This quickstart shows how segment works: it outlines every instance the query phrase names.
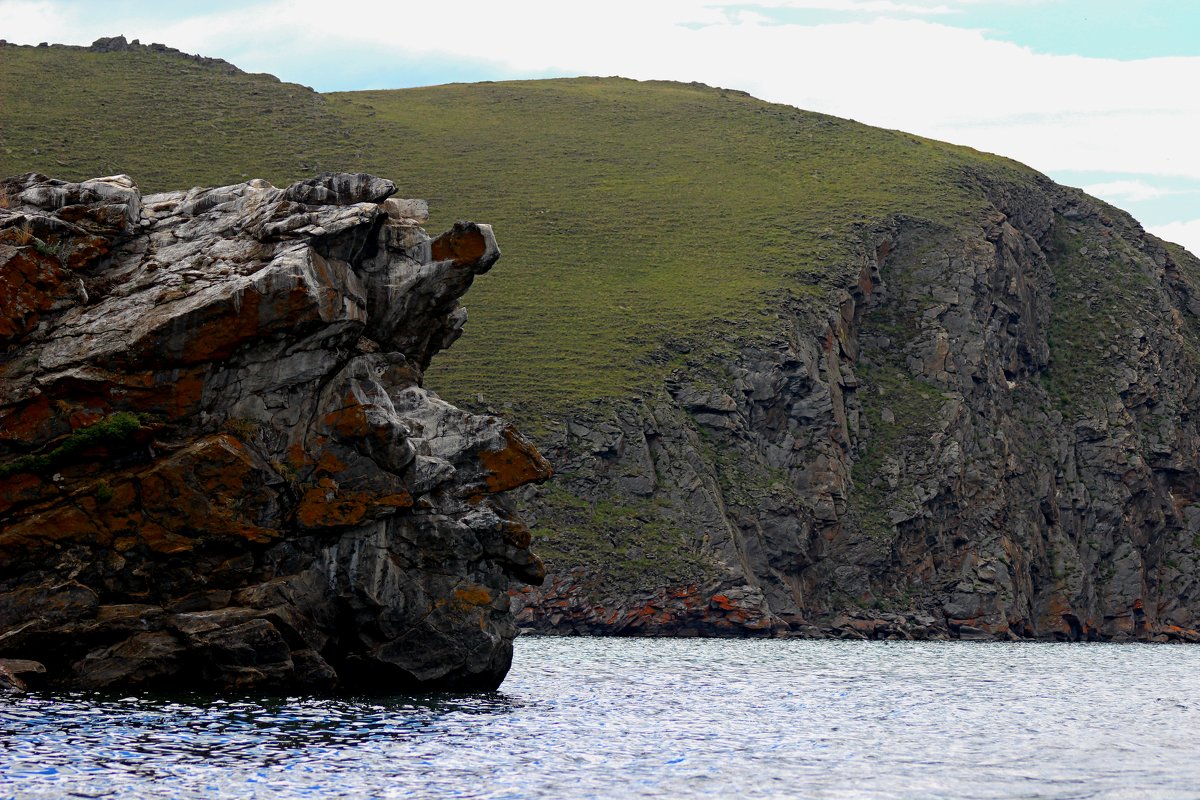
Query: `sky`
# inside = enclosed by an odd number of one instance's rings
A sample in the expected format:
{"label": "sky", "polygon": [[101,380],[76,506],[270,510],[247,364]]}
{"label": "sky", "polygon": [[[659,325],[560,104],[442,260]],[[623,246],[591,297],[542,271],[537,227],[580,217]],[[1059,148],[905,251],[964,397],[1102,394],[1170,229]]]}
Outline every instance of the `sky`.
{"label": "sky", "polygon": [[746,91],[757,97],[1006,155],[1132,212],[1152,232],[1200,253],[1200,90],[1200,0],[764,0],[732,3],[719,0],[385,0],[206,0],[200,3],[133,0],[0,0],[0,37],[19,44],[47,42],[86,45],[100,37],[118,34],[227,60],[248,71],[264,72],[323,91],[407,87],[451,82],[596,75],[691,81]]}

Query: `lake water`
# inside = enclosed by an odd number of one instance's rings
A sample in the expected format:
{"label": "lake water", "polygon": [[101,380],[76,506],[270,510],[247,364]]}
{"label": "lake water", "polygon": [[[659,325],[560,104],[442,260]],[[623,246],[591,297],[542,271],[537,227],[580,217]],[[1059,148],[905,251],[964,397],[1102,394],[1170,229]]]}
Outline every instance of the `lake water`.
{"label": "lake water", "polygon": [[523,637],[517,641],[515,666],[499,693],[367,699],[124,698],[72,695],[0,698],[0,798],[334,798],[622,798],[1200,798],[1200,648],[1187,646],[796,641],[569,639]]}

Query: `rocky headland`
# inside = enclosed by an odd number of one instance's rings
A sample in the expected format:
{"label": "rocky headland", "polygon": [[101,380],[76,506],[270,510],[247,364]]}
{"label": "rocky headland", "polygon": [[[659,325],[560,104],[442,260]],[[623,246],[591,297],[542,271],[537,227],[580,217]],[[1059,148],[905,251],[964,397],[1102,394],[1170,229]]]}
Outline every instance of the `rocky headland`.
{"label": "rocky headland", "polygon": [[[513,493],[547,573],[544,585],[512,588],[512,610],[525,630],[563,634],[1195,641],[1200,638],[1200,427],[1200,262],[1184,249],[1149,236],[1130,215],[1002,157],[754,99],[744,93],[692,84],[587,77],[326,94],[116,36],[85,48],[4,46],[0,78],[0,172],[44,171],[80,179],[120,168],[156,190],[264,175],[280,185],[323,170],[404,175],[443,211],[502,224],[508,251],[505,270],[476,290],[477,332],[432,366],[430,383],[479,415],[512,417],[557,467],[556,480]],[[72,339],[37,327],[96,306],[108,289],[96,265],[80,273],[89,301],[57,277],[30,294],[44,310],[11,315],[8,349],[4,392],[36,373],[44,404],[3,419],[5,460],[34,459],[42,492],[63,469],[48,463],[126,420],[104,382],[53,359]],[[104,370],[121,374],[119,402],[139,417],[136,438],[153,434],[156,459],[182,419],[258,447],[279,482],[281,513],[302,521],[316,497],[326,467],[288,460],[294,426],[277,397],[253,410],[237,393],[263,394],[235,365],[205,377],[203,400],[192,402],[200,362],[183,355],[175,377],[145,376],[100,350]],[[99,392],[88,417],[31,435],[24,421]],[[387,343],[367,331],[340,344],[345,354],[380,343],[419,370],[413,342]],[[327,262],[359,262],[328,234],[313,229]],[[173,391],[212,416],[157,409]],[[189,266],[170,280],[184,295],[199,285]],[[362,502],[394,493],[386,483],[362,489]],[[214,344],[212,364],[245,356]],[[230,397],[230,423],[210,397]],[[403,135],[379,136],[381,123]]]}
{"label": "rocky headland", "polygon": [[652,579],[579,550],[559,559],[543,587],[514,589],[520,625],[536,631],[566,634],[782,636],[913,639],[933,638],[1200,641],[1200,266],[1192,254],[1149,235],[1127,214],[1040,176],[1003,182],[966,169],[959,180],[986,193],[989,209],[954,226],[900,215],[860,229],[859,255],[828,300],[781,300],[776,334],[765,343],[744,344],[724,360],[689,358],[656,393],[572,414],[538,444],[560,469],[555,485],[523,492],[522,509],[533,528],[588,531],[599,551],[621,534],[652,525],[670,546],[632,554]]}
{"label": "rocky headland", "polygon": [[423,201],[393,199],[394,184],[367,174],[326,174],[279,189],[263,181],[145,196],[124,175],[72,183],[29,174],[0,183],[0,687],[207,689],[277,691],[392,691],[421,688],[495,688],[510,665],[515,628],[507,592],[514,583],[541,583],[544,566],[529,550],[530,533],[498,495],[551,474],[547,461],[503,419],[464,413],[422,386],[429,360],[459,337],[467,315],[457,300],[500,256],[490,226],[464,222],[432,240],[420,227],[428,212]]}

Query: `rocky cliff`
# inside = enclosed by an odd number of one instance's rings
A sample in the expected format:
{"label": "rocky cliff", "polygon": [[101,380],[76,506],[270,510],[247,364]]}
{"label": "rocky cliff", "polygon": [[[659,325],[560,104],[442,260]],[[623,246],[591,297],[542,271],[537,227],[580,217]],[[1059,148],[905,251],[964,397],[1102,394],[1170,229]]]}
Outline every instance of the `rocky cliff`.
{"label": "rocky cliff", "polygon": [[[558,633],[835,636],[861,638],[1023,638],[1199,640],[1200,456],[1198,353],[1200,337],[1200,261],[1148,235],[1126,214],[1043,178],[1005,183],[966,169],[959,179],[985,191],[991,208],[956,225],[897,215],[859,229],[858,260],[841,266],[841,285],[824,298],[781,300],[776,335],[765,343],[737,343],[725,359],[690,358],[657,393],[572,415],[542,443],[563,476],[554,486],[525,493],[523,507],[534,528],[588,531],[586,545],[551,554],[554,568],[545,588],[516,590],[522,625]],[[616,557],[623,535],[661,544]]]}
{"label": "rocky cliff", "polygon": [[[114,39],[84,48],[6,46],[0,72],[0,172],[54,171],[80,179],[116,165],[153,187],[230,182],[244,170],[284,183],[321,170],[403,174],[446,215],[490,219],[505,230],[506,267],[475,290],[475,334],[431,366],[430,380],[461,405],[516,418],[558,468],[558,477],[518,499],[548,573],[544,589],[515,590],[520,625],[553,633],[942,637],[1196,638],[1196,444],[1197,260],[1147,235],[1129,216],[999,156],[753,99],[744,93],[705,86],[608,78],[505,82],[328,94]],[[404,133],[380,137],[380,124]]]}
{"label": "rocky cliff", "polygon": [[544,573],[525,526],[501,503],[498,494],[551,474],[547,462],[504,420],[462,412],[422,386],[430,358],[459,337],[466,316],[457,299],[500,256],[490,226],[462,222],[435,240],[423,233],[424,202],[392,199],[393,183],[364,174],[327,174],[280,189],[261,181],[145,196],[124,176],[69,183],[31,174],[0,182],[0,655],[0,685],[30,678],[55,687],[372,691],[433,687],[494,688],[508,671],[515,631],[507,591],[514,582],[540,582]]}

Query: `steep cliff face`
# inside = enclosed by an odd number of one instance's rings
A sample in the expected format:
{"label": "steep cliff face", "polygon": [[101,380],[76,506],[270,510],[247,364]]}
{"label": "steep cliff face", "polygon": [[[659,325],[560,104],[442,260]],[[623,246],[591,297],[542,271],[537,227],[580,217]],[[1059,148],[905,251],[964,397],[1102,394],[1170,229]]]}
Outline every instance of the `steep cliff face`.
{"label": "steep cliff face", "polygon": [[459,336],[466,316],[457,299],[500,256],[489,226],[463,222],[432,241],[419,226],[427,216],[424,202],[392,199],[394,184],[366,174],[328,174],[280,189],[261,181],[143,197],[123,175],[70,184],[31,174],[0,182],[0,653],[9,683],[27,673],[51,686],[363,690],[497,686],[509,667],[514,628],[507,591],[514,582],[541,582],[543,566],[529,550],[529,530],[498,501],[497,494],[549,476],[548,463],[504,420],[461,412],[421,386],[430,359]]}
{"label": "steep cliff face", "polygon": [[[580,547],[547,552],[554,568],[544,589],[516,590],[523,626],[558,633],[795,635],[865,637],[1200,639],[1200,588],[1195,580],[1200,527],[1196,380],[1200,265],[1189,253],[1147,235],[1129,216],[1045,179],[1007,185],[967,171],[962,179],[981,184],[992,210],[955,227],[897,215],[861,231],[861,263],[848,265],[844,287],[823,300],[783,302],[775,340],[740,348],[722,362],[691,360],[657,393],[574,417],[548,436],[545,448],[561,469],[555,486],[524,494],[523,507],[534,528],[588,531]],[[622,551],[622,532],[634,531],[665,546]]]}

